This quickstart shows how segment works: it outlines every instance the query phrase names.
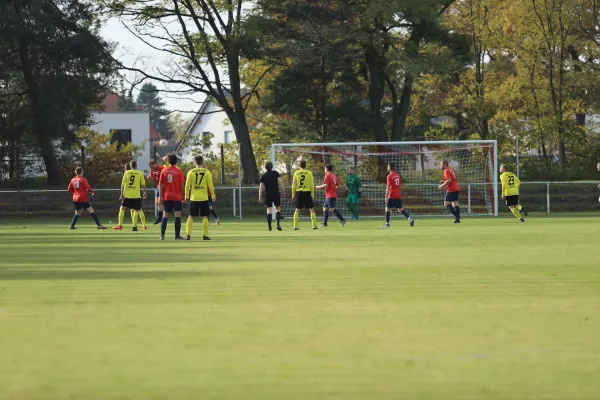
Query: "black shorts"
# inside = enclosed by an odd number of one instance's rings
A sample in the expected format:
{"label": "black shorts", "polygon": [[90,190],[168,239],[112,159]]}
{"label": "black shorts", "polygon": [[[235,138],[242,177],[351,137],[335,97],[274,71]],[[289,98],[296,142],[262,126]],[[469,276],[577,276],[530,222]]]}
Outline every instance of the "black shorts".
{"label": "black shorts", "polygon": [[510,207],[519,205],[519,195],[515,195],[511,196],[506,196],[505,202],[506,200],[506,205]]}
{"label": "black shorts", "polygon": [[387,208],[392,209],[401,209],[403,208],[403,204],[402,199],[388,199],[387,204]]}
{"label": "black shorts", "polygon": [[448,202],[458,202],[459,200],[459,191],[455,191],[457,192],[447,192],[445,197],[445,201]]}
{"label": "black shorts", "polygon": [[140,211],[142,208],[142,199],[140,198],[134,199],[124,198],[121,204],[122,207],[128,208],[136,211]]}
{"label": "black shorts", "polygon": [[163,211],[169,213],[174,212],[178,212],[182,211],[182,201],[171,201],[165,200],[163,203]]}
{"label": "black shorts", "polygon": [[324,208],[335,209],[336,207],[336,198],[326,198],[323,206]]}
{"label": "black shorts", "polygon": [[190,202],[189,211],[189,215],[193,217],[201,216],[202,217],[208,217],[210,213],[210,208],[209,201],[192,201]]}
{"label": "black shorts", "polygon": [[73,202],[74,208],[76,210],[84,209],[85,210],[89,208],[91,208],[91,204],[88,202]]}
{"label": "black shorts", "polygon": [[276,208],[281,206],[281,197],[279,193],[275,193],[277,194],[267,194],[264,203],[266,207],[273,207],[273,204]]}
{"label": "black shorts", "polygon": [[296,209],[310,209],[314,208],[314,204],[313,199],[311,195],[311,192],[301,191],[300,192],[296,192]]}

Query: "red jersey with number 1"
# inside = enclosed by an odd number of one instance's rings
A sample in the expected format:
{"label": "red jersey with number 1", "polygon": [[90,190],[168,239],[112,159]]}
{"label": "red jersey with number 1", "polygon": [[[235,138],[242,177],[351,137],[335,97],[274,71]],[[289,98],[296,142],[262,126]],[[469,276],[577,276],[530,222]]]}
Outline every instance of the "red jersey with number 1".
{"label": "red jersey with number 1", "polygon": [[185,184],[185,177],[182,171],[178,168],[174,166],[170,166],[163,169],[160,176],[160,183],[163,187],[162,196],[163,200],[168,201],[183,201],[182,184]]}
{"label": "red jersey with number 1", "polygon": [[453,171],[449,168],[448,168],[444,170],[444,181],[446,181],[450,179],[452,181],[445,187],[447,188],[447,192],[456,192],[460,191],[459,185],[455,175]]}
{"label": "red jersey with number 1", "polygon": [[322,182],[326,185],[325,190],[326,198],[329,199],[336,199],[337,197],[337,186],[339,185],[337,177],[333,174],[333,173],[329,172],[325,175],[324,182]]}
{"label": "red jersey with number 1", "polygon": [[402,184],[400,176],[395,172],[391,172],[387,177],[387,185],[389,188],[389,199],[401,199],[401,184]]}
{"label": "red jersey with number 1", "polygon": [[68,187],[68,191],[73,194],[73,202],[88,202],[87,191],[93,194],[93,190],[90,186],[86,178],[79,176],[75,176],[71,181]]}

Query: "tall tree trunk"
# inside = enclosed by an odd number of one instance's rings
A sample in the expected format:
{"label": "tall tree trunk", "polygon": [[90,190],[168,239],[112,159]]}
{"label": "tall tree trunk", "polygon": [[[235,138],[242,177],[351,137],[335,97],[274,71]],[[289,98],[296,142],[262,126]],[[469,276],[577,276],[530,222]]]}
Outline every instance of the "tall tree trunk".
{"label": "tall tree trunk", "polygon": [[[414,78],[412,74],[409,70],[405,71],[404,83],[401,96],[393,117],[394,119],[392,134],[392,141],[399,141],[404,137],[406,126],[406,122],[410,109],[411,99],[413,90]],[[407,54],[409,58],[417,59],[419,55],[419,50],[423,34],[428,28],[422,23],[416,27],[407,42]]]}
{"label": "tall tree trunk", "polygon": [[243,184],[256,184],[259,180],[259,176],[256,162],[250,138],[248,125],[245,116],[245,110],[241,109],[240,112],[230,115],[229,118],[236,134],[237,140],[240,146],[240,155],[243,173]]}
{"label": "tall tree trunk", "polygon": [[[224,107],[234,129],[235,134],[240,147],[240,155],[243,173],[243,184],[257,184],[259,180],[259,175],[251,141],[246,115],[246,110],[242,103],[241,79],[239,72],[239,50],[231,43],[227,58],[230,84],[230,88],[233,105],[233,109],[230,107]],[[228,99],[223,99],[226,104]]]}
{"label": "tall tree trunk", "polygon": [[392,133],[392,141],[400,141],[404,137],[406,126],[406,122],[410,108],[410,104],[412,95],[414,78],[411,73],[407,71],[405,75],[404,84],[396,115],[394,115],[395,122]]}
{"label": "tall tree trunk", "polygon": [[[567,47],[567,51],[569,54],[574,64],[573,68],[575,73],[580,73],[582,70],[581,66],[581,62],[579,54],[576,48],[572,45]],[[575,121],[576,125],[581,126],[585,126],[586,120],[586,113],[575,113]],[[579,93],[580,96],[584,97],[586,93]]]}
{"label": "tall tree trunk", "polygon": [[368,74],[369,87],[368,94],[370,105],[372,128],[373,135],[377,141],[386,141],[388,140],[385,128],[385,122],[382,113],[381,106],[385,90],[385,73],[383,70],[383,62],[377,54],[375,48],[371,47],[366,52],[366,63]]}
{"label": "tall tree trunk", "polygon": [[35,81],[32,62],[29,57],[29,48],[25,38],[19,38],[19,53],[23,77],[27,88],[27,92],[31,105],[32,113],[34,117],[32,122],[34,131],[37,137],[47,174],[47,183],[50,185],[61,185],[60,174],[54,146],[49,136],[44,123],[45,116],[43,110],[40,105],[40,94],[38,86]]}

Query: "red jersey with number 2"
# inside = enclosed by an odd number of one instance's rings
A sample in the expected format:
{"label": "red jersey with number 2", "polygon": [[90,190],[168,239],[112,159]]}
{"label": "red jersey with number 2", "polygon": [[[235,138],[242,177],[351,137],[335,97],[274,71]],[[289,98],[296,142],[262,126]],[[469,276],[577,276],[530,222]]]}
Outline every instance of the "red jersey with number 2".
{"label": "red jersey with number 2", "polygon": [[325,175],[324,182],[322,182],[326,185],[325,190],[326,198],[329,199],[336,199],[337,197],[337,193],[338,179],[333,173],[329,172]]}
{"label": "red jersey with number 2", "polygon": [[93,189],[90,186],[86,178],[79,176],[75,176],[71,181],[68,187],[68,191],[72,193],[73,197],[73,202],[88,202],[87,192],[93,193]]}
{"label": "red jersey with number 2", "polygon": [[395,172],[393,172],[388,175],[387,180],[387,185],[389,188],[389,199],[401,199],[401,184],[402,184],[400,176]]}
{"label": "red jersey with number 2", "polygon": [[183,199],[182,184],[186,183],[185,182],[185,177],[182,171],[178,168],[174,166],[170,166],[163,169],[160,176],[160,185],[163,185],[162,196],[163,200],[168,201],[182,201]]}
{"label": "red jersey with number 2", "polygon": [[450,179],[452,181],[445,187],[447,188],[447,192],[458,192],[460,189],[458,183],[458,182],[454,173],[450,168],[448,168],[444,170],[444,181],[446,181]]}

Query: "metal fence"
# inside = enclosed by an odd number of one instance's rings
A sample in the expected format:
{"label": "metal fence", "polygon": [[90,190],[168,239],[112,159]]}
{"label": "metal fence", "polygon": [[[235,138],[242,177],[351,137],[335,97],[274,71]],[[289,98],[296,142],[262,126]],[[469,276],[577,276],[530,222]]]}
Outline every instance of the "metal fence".
{"label": "metal fence", "polygon": [[[600,211],[598,182],[588,181],[577,182],[521,182],[521,202],[530,212],[585,212]],[[40,217],[64,217],[72,213],[71,194],[64,190],[1,190],[0,195],[0,218],[33,216]],[[213,206],[220,216],[242,218],[264,215],[264,206],[258,202],[258,187],[230,187],[216,187],[216,201]],[[98,189],[90,201],[97,212],[102,215],[111,215],[116,213],[119,205],[119,189]],[[475,195],[477,188],[471,184],[463,185],[461,200],[465,214],[483,214],[486,206],[482,197]],[[361,214],[366,215],[381,216],[383,201],[378,197],[376,202],[365,199],[361,206]],[[411,192],[408,186],[405,192],[407,206],[410,211],[413,206],[415,215],[427,215],[427,212],[416,207],[416,200],[408,198]],[[154,198],[155,190],[151,189],[143,205],[148,214],[155,214]],[[439,212],[437,196],[435,200],[429,200],[429,207],[433,210]],[[318,192],[316,205],[319,209],[322,193]],[[500,213],[507,212],[506,208],[500,203]],[[441,192],[439,202],[444,198]],[[340,207],[346,207],[341,200]]]}

